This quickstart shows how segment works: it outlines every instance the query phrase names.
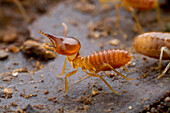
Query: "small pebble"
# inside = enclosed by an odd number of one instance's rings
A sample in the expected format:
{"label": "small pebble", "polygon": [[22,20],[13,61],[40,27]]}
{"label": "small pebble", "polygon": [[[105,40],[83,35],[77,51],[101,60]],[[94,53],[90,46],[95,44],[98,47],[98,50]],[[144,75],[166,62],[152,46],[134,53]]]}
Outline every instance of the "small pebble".
{"label": "small pebble", "polygon": [[151,109],[151,113],[159,113],[156,108],[152,107]]}
{"label": "small pebble", "polygon": [[15,107],[18,106],[14,101],[10,104]]}
{"label": "small pebble", "polygon": [[170,102],[170,97],[166,97],[164,100],[164,102]]}
{"label": "small pebble", "polygon": [[6,59],[9,55],[9,53],[4,50],[0,50],[0,60]]}
{"label": "small pebble", "polygon": [[10,52],[17,53],[21,50],[20,49],[14,45],[10,46],[8,49]]}
{"label": "small pebble", "polygon": [[12,72],[13,77],[14,76],[17,76],[19,74],[17,73],[19,72],[16,71]]}
{"label": "small pebble", "polygon": [[120,42],[120,40],[116,39],[112,39],[114,40],[110,40],[109,43],[112,45],[117,46]]}
{"label": "small pebble", "polygon": [[133,109],[132,108],[132,106],[129,106],[129,110]]}
{"label": "small pebble", "polygon": [[28,41],[24,42],[22,49],[22,50],[25,54],[37,57],[43,59],[54,59],[57,55],[56,54],[52,52],[48,52],[48,50],[42,46],[44,45],[36,41],[32,40],[26,40]]}
{"label": "small pebble", "polygon": [[4,76],[2,80],[5,81],[11,81],[12,77],[10,76],[6,76],[5,78]]}
{"label": "small pebble", "polygon": [[45,89],[44,94],[48,94],[49,93],[47,89],[46,91]]}
{"label": "small pebble", "polygon": [[91,95],[94,96],[99,94],[99,91],[96,89],[92,89]]}
{"label": "small pebble", "polygon": [[16,41],[18,37],[17,36],[16,32],[12,30],[11,30],[7,31],[7,32],[3,37],[2,41],[6,43],[10,43]]}
{"label": "small pebble", "polygon": [[44,75],[40,75],[41,79],[43,76]]}
{"label": "small pebble", "polygon": [[1,91],[4,91],[4,93],[9,94],[13,94],[13,89],[9,88],[6,88]]}

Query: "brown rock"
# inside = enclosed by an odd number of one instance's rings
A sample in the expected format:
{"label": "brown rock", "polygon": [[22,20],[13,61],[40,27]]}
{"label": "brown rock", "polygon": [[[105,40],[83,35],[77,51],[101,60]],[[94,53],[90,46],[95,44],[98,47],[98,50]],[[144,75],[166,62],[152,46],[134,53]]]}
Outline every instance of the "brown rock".
{"label": "brown rock", "polygon": [[9,94],[13,94],[13,89],[9,88],[6,88],[1,91],[4,91],[4,93]]}
{"label": "brown rock", "polygon": [[29,40],[27,41],[23,44],[23,48],[22,49],[24,53],[29,55],[37,57],[41,59],[47,59],[45,60],[49,59],[52,59],[56,57],[56,54],[52,53],[53,52],[48,52],[47,49],[43,48],[43,44],[37,42],[33,40]]}
{"label": "brown rock", "polygon": [[5,59],[9,56],[9,53],[4,50],[0,50],[0,60]]}
{"label": "brown rock", "polygon": [[44,94],[48,94],[49,93],[47,89],[46,91],[45,89]]}
{"label": "brown rock", "polygon": [[109,43],[112,45],[117,46],[120,42],[120,40],[116,39],[112,39],[114,40],[110,40]]}
{"label": "brown rock", "polygon": [[99,91],[96,89],[92,89],[91,95],[94,96],[99,94]]}
{"label": "brown rock", "polygon": [[18,106],[14,101],[10,104],[15,107]]}
{"label": "brown rock", "polygon": [[11,43],[17,40],[18,36],[17,38],[17,34],[16,31],[12,28],[11,28],[7,30],[2,31],[4,32],[0,37],[0,41],[7,43]]}

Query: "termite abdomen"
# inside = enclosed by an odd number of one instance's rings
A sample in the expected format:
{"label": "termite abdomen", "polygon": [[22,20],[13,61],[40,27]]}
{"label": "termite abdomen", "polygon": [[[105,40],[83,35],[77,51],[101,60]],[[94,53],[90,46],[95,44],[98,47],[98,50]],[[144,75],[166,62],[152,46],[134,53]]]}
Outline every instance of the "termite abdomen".
{"label": "termite abdomen", "polygon": [[126,4],[128,4],[132,7],[138,10],[145,10],[154,9],[152,8],[156,7],[157,2],[155,1],[157,0],[124,0],[122,1]]}
{"label": "termite abdomen", "polygon": [[[110,64],[113,68],[118,68],[125,65],[126,64],[132,59],[132,56],[130,52],[122,50],[117,50],[113,49],[111,50],[106,50],[98,52],[96,52],[88,56],[87,57],[89,61],[89,62],[93,67],[97,69],[99,67],[106,63],[106,64]],[[105,68],[101,71],[112,70],[109,68]]]}
{"label": "termite abdomen", "polygon": [[[138,36],[134,39],[133,46],[137,52],[138,52],[145,55],[153,58],[157,58],[158,59],[160,55],[161,49],[161,47],[165,47],[164,46],[170,49],[170,33],[153,32],[148,32],[150,33],[145,33]],[[168,59],[166,60],[170,59],[170,57],[165,53],[164,52],[163,58],[164,60]]]}

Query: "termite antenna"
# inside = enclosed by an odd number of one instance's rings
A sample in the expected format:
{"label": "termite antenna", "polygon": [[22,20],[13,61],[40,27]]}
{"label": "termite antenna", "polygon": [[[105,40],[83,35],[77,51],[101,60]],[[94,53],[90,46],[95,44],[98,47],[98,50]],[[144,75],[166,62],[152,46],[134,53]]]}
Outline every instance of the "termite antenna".
{"label": "termite antenna", "polygon": [[68,28],[66,24],[64,23],[61,24],[64,26],[65,30],[65,36],[64,34],[65,38],[67,36]]}

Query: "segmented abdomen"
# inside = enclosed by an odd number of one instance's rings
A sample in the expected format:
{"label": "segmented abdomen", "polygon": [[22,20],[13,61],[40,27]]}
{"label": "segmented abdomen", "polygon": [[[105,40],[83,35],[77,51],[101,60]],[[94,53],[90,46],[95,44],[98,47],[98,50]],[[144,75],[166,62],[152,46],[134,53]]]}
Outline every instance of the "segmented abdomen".
{"label": "segmented abdomen", "polygon": [[[130,52],[123,50],[119,50],[119,49],[117,50],[113,49],[111,50],[106,50],[98,52],[96,52],[92,54],[87,56],[86,59],[88,63],[88,65],[93,67],[93,68],[97,69],[104,64],[109,64],[114,68],[118,68],[125,65],[127,63],[132,59],[132,56]],[[106,67],[101,70],[102,71],[112,70],[110,68]]]}
{"label": "segmented abdomen", "polygon": [[[169,49],[170,49],[170,33],[154,32],[148,32],[150,33],[146,33],[139,35],[134,39],[133,46],[136,51],[147,56],[155,58],[159,58],[160,56],[161,49],[164,45],[165,46]],[[164,59],[170,59],[170,58],[164,51],[163,58]]]}
{"label": "segmented abdomen", "polygon": [[122,0],[124,3],[129,5],[134,8],[138,10],[148,10],[153,8],[156,7],[156,0]]}

